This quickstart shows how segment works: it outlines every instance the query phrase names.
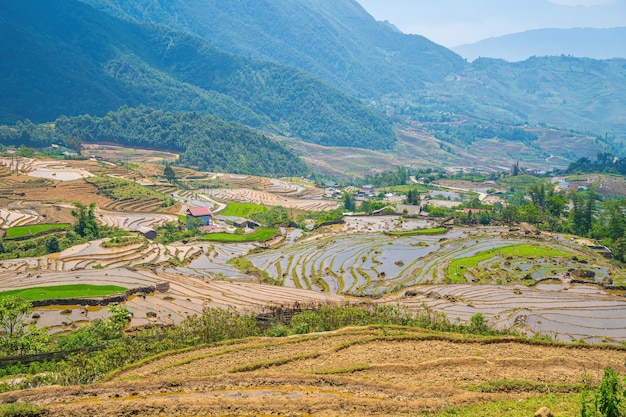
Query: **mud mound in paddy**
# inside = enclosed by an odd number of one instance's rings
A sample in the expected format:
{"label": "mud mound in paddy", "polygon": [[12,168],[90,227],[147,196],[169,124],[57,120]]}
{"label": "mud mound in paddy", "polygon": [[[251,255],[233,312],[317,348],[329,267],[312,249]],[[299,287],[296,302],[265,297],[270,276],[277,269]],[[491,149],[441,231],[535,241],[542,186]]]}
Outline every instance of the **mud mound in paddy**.
{"label": "mud mound in paddy", "polygon": [[[599,378],[606,365],[624,373],[624,350],[595,347],[552,346],[509,338],[492,339],[454,335],[441,335],[408,329],[392,328],[352,328],[336,332],[281,338],[258,338],[199,348],[191,351],[172,354],[117,374],[112,381],[85,387],[55,387],[19,392],[20,399],[46,407],[47,416],[190,416],[194,415],[245,416],[259,415],[298,416],[310,415],[323,416],[414,416],[423,409],[438,410],[447,405],[462,406],[499,399],[519,399],[542,392],[566,391],[581,381],[584,372]],[[519,381],[514,392],[480,392],[473,388],[488,381]]]}

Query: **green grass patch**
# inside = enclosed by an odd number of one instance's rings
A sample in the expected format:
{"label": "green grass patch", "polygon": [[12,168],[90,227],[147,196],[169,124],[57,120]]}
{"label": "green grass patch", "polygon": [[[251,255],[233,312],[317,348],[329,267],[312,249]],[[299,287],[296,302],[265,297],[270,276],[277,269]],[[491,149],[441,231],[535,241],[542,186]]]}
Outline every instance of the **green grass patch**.
{"label": "green grass patch", "polygon": [[71,225],[65,223],[63,224],[39,224],[33,225],[19,226],[13,227],[6,229],[7,234],[5,239],[13,239],[33,235],[33,236],[41,233],[46,232],[51,230],[64,229]]}
{"label": "green grass patch", "polygon": [[242,235],[226,233],[212,233],[202,236],[199,240],[206,241],[211,241],[227,243],[244,242],[250,242],[254,241],[259,242],[264,242],[273,238],[279,233],[279,230],[274,228],[270,228],[268,229],[259,229],[249,234],[240,234]]}
{"label": "green grass patch", "polygon": [[577,176],[573,176],[569,177],[566,177],[565,180],[569,182],[585,182],[587,181],[587,177]]}
{"label": "green grass patch", "polygon": [[400,185],[385,187],[380,188],[380,191],[385,192],[406,193],[410,190],[415,190],[420,193],[425,193],[429,192],[432,187],[430,188],[420,184],[413,184],[411,185]]}
{"label": "green grass patch", "polygon": [[580,394],[568,393],[570,394],[558,394],[540,395],[523,398],[486,402],[462,408],[451,407],[443,411],[424,414],[429,416],[446,417],[452,416],[459,417],[500,417],[504,416],[511,417],[526,417],[534,415],[535,412],[542,407],[547,407],[553,412],[555,416],[576,416],[580,415]]}
{"label": "green grass patch", "polygon": [[498,180],[498,185],[503,185],[512,188],[519,189],[523,190],[528,189],[534,185],[540,183],[545,182],[545,179],[543,179],[529,175],[519,175],[515,176],[507,176],[502,178]]}
{"label": "green grass patch", "polygon": [[273,278],[265,271],[258,268],[248,259],[244,257],[240,257],[228,261],[227,263],[231,264],[240,270],[242,273],[256,277],[259,281],[265,283],[278,286],[282,285],[281,281]]}
{"label": "green grass patch", "polygon": [[311,374],[322,375],[327,375],[342,374],[358,372],[368,370],[371,366],[368,364],[355,364],[343,368],[329,369],[324,369],[316,371],[312,371]]}
{"label": "green grass patch", "polygon": [[475,267],[481,262],[497,256],[508,257],[508,256],[521,257],[567,257],[569,254],[561,250],[545,247],[526,245],[511,245],[480,252],[473,256],[457,259],[451,262],[448,271],[448,278],[454,283],[466,283],[465,271]]}
{"label": "green grass patch", "polygon": [[408,231],[393,231],[385,232],[385,234],[395,236],[405,236],[428,235],[433,235],[442,234],[447,232],[447,228],[443,227],[437,227],[439,228],[420,229]]}
{"label": "green grass patch", "polygon": [[62,285],[56,286],[38,287],[0,292],[0,297],[13,296],[23,297],[31,301],[42,300],[87,297],[98,297],[111,295],[126,291],[127,289],[122,287],[110,285],[103,286],[84,284],[74,284],[72,285]]}
{"label": "green grass patch", "polygon": [[162,207],[174,206],[175,202],[172,198],[160,193],[149,187],[141,185],[133,181],[124,179],[105,176],[92,177],[85,178],[86,181],[94,185],[98,188],[98,193],[114,200],[130,200],[130,199],[147,201],[156,199],[162,201]]}
{"label": "green grass patch", "polygon": [[267,207],[258,204],[248,203],[229,203],[228,206],[219,214],[226,216],[231,216],[242,217],[246,218],[255,213],[263,213],[268,211]]}
{"label": "green grass patch", "polygon": [[0,404],[0,416],[7,417],[30,417],[41,416],[45,414],[45,410],[42,408],[33,404],[20,402],[8,404]]}
{"label": "green grass patch", "polygon": [[530,392],[546,394],[553,393],[578,393],[582,391],[585,385],[581,383],[576,384],[570,383],[542,383],[531,381],[509,380],[496,380],[494,381],[488,381],[479,385],[466,387],[471,391],[490,393],[526,393]]}

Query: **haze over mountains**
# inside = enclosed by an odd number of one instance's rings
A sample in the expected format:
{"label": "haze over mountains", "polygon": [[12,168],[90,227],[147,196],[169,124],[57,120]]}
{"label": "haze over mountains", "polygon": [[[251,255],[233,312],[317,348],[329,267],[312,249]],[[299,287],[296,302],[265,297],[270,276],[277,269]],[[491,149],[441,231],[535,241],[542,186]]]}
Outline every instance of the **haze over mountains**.
{"label": "haze over mountains", "polygon": [[470,61],[482,57],[498,58],[510,61],[521,61],[534,56],[555,56],[564,55],[597,59],[626,58],[626,26],[606,29],[589,28],[555,29],[541,29],[490,38],[474,43],[461,45],[451,49]]}
{"label": "haze over mountains", "polygon": [[[70,0],[50,2],[0,0],[0,33],[4,41],[0,49],[7,60],[0,61],[0,73],[5,81],[0,88],[0,122],[13,123],[26,118],[36,122],[52,121],[61,115],[72,116],[88,113],[99,117],[124,105],[135,107],[141,105],[168,111],[193,111],[244,124],[253,128],[328,146],[350,146],[382,150],[394,148],[392,124],[402,119],[387,117],[379,110],[401,112],[404,102],[428,108],[429,118],[433,112],[461,114],[487,122],[521,125],[541,123],[599,134],[609,132],[620,141],[626,131],[626,59],[600,60],[568,57],[536,58],[517,63],[482,58],[470,64],[457,54],[418,35],[404,35],[389,24],[376,21],[355,0],[174,0],[162,3],[149,0]],[[410,116],[419,120],[422,113]]]}

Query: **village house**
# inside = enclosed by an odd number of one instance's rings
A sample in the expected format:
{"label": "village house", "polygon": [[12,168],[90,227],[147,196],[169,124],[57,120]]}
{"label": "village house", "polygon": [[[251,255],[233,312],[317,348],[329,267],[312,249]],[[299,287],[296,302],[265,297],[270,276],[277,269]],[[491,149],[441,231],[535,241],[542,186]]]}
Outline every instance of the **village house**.
{"label": "village house", "polygon": [[211,209],[207,207],[191,207],[186,212],[187,224],[191,218],[201,219],[205,226],[210,226],[212,223],[213,215]]}

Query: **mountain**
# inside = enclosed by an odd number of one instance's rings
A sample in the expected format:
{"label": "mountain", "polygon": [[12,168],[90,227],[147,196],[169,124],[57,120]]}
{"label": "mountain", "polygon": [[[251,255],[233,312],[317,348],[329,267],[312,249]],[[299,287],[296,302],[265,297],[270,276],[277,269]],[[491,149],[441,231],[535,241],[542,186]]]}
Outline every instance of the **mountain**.
{"label": "mountain", "polygon": [[71,116],[86,113],[101,116],[124,105],[133,107],[141,104],[158,109],[210,113],[227,120],[291,135],[317,144],[387,149],[392,146],[395,138],[391,128],[391,122],[359,101],[303,71],[280,64],[258,61],[224,52],[195,36],[173,30],[161,25],[140,24],[114,17],[74,0],[52,2],[0,0],[0,51],[5,58],[0,63],[0,122],[9,123],[28,118],[33,121],[51,121],[61,115]]}
{"label": "mountain", "polygon": [[522,64],[493,59],[470,64],[454,53],[419,36],[403,34],[387,23],[375,21],[355,0],[173,0],[166,2],[156,2],[149,0],[82,0],[112,14],[133,20],[168,25],[199,36],[229,51],[293,65],[314,73],[347,92],[374,99],[386,106],[391,105],[399,107],[408,102],[422,106],[433,104],[440,113],[455,112],[488,121],[518,124],[545,123],[552,126],[580,129],[602,135],[608,131],[624,142],[626,136],[622,114],[626,111],[622,97],[626,97],[626,81],[622,67],[626,61],[596,61],[556,57],[528,60]]}
{"label": "mountain", "polygon": [[458,108],[459,113],[470,114],[483,120],[502,121],[515,124],[542,123],[551,126],[565,127],[602,136],[607,133],[623,143],[626,138],[626,120],[623,116],[626,109],[626,59],[598,60],[562,56],[532,58],[521,62],[511,63],[502,60],[483,58],[476,60],[462,76],[451,80],[431,92],[442,97],[448,95]]}
{"label": "mountain", "polygon": [[421,36],[403,34],[387,22],[378,22],[354,0],[170,0],[166,2],[156,2],[152,0],[82,0],[96,7],[117,16],[144,22],[161,24],[197,35],[219,48],[239,55],[278,62],[303,69],[324,79],[347,92],[366,97],[423,89],[427,83],[440,81],[449,74],[462,70],[466,64],[463,59],[451,51]]}
{"label": "mountain", "polygon": [[0,0],[0,32],[5,40],[0,48],[7,60],[0,61],[0,74],[6,82],[0,84],[0,122],[29,118],[36,121],[53,120],[58,116],[88,113],[100,116],[123,105],[178,111],[197,111],[216,115],[222,119],[324,145],[358,147],[387,150],[395,147],[391,121],[353,97],[365,98],[384,111],[406,117],[408,108],[419,110],[409,116],[414,120],[435,120],[451,114],[467,115],[481,123],[501,123],[505,125],[543,124],[614,137],[616,141],[626,143],[626,71],[625,59],[598,60],[560,56],[530,59],[513,63],[497,59],[480,59],[470,64],[454,53],[419,36],[403,34],[387,23],[375,21],[353,0],[175,0],[157,2],[150,0],[73,0],[50,2]]}
{"label": "mountain", "polygon": [[585,28],[561,29],[544,29],[534,30],[486,39],[475,43],[462,45],[451,49],[471,62],[480,57],[498,58],[513,62],[525,60],[533,56],[557,56],[564,55],[597,59],[626,58],[626,26],[607,29]]}

